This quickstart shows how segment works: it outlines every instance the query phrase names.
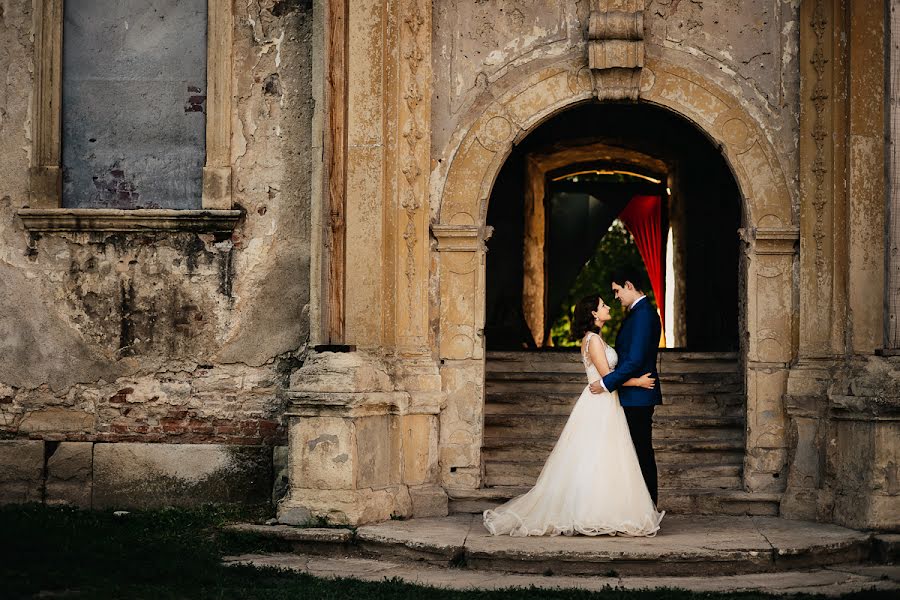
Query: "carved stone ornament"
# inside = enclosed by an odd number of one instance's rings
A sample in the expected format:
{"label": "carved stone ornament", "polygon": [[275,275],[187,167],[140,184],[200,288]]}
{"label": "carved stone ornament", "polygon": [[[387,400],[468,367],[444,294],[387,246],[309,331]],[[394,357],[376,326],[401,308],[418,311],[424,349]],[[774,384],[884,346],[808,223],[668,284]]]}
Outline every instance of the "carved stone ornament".
{"label": "carved stone ornament", "polygon": [[641,70],[644,63],[644,47],[643,20],[644,0],[592,0],[588,32],[588,59],[593,79],[594,94],[600,100],[637,100],[640,90]]}

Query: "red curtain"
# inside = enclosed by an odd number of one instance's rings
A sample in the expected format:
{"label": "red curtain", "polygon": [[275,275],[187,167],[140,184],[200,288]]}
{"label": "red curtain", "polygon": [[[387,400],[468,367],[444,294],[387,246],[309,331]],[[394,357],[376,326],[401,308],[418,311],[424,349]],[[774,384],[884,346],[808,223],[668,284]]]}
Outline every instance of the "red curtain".
{"label": "red curtain", "polygon": [[663,247],[661,233],[661,196],[638,196],[633,197],[624,210],[620,213],[619,218],[625,225],[634,239],[640,254],[644,262],[662,319],[665,324],[665,287],[663,265]]}

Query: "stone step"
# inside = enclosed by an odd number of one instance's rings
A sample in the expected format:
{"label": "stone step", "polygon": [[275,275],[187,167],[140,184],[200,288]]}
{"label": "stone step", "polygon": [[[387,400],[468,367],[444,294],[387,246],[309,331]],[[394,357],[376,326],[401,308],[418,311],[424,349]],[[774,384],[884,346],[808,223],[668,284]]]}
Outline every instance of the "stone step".
{"label": "stone step", "polygon": [[[730,440],[743,439],[744,429],[744,417],[678,417],[662,416],[654,419],[653,436],[659,439]],[[501,438],[505,437],[554,439],[559,437],[569,415],[550,414],[532,415],[485,414],[484,438]]]}
{"label": "stone step", "polygon": [[[577,365],[580,369],[569,372],[531,370],[494,372],[488,371],[485,375],[487,389],[491,389],[497,384],[509,384],[514,383],[521,384],[524,388],[536,384],[557,383],[586,385],[587,381],[584,369]],[[679,384],[691,384],[695,386],[699,385],[705,388],[721,389],[726,386],[742,389],[743,381],[743,374],[737,373],[674,373],[659,371],[659,383],[665,388],[670,385]]]}
{"label": "stone step", "polygon": [[[672,372],[685,372],[717,370],[728,371],[736,371],[741,369],[737,352],[690,352],[666,350],[659,350],[657,364],[665,367]],[[506,352],[490,351],[486,353],[486,369],[497,370],[515,370],[523,365],[539,369],[547,365],[581,365],[580,352],[576,349],[557,351],[530,351]]]}
{"label": "stone step", "polygon": [[[702,442],[691,440],[667,439],[654,439],[654,446],[657,465],[682,463],[691,464],[742,465],[744,460],[744,448],[742,440],[721,440]],[[555,444],[556,438],[484,438],[483,460],[504,462],[520,460],[528,462],[544,462]]]}
{"label": "stone step", "polygon": [[[708,590],[710,576],[758,573],[757,577],[781,580],[797,569],[818,569],[819,579],[809,587],[819,592],[829,584],[821,579],[828,565],[859,565],[872,555],[876,536],[838,526],[761,516],[665,515],[660,533],[651,539],[616,536],[561,536],[536,539],[489,535],[479,514],[455,514],[448,517],[389,521],[330,531],[320,542],[330,550],[316,548],[316,536],[295,534],[280,526],[254,526],[250,533],[244,526],[240,531],[291,544],[304,562],[299,570],[308,571],[312,563],[324,563],[323,575],[335,574],[335,568],[362,568],[368,579],[381,579],[385,571],[373,567],[376,560],[413,567],[415,577],[421,578],[424,565],[455,568],[441,573],[435,584],[462,577],[461,564],[480,581],[496,581],[510,573],[532,573],[547,576],[590,575],[589,582],[604,574],[613,584],[628,576],[669,578],[669,587],[687,574],[705,581]],[[261,555],[244,555],[226,560],[233,565]],[[310,554],[332,556],[332,561],[310,561]],[[741,589],[754,586],[746,576],[737,587]],[[346,565],[337,564],[338,556],[352,557]],[[286,566],[284,557],[268,566]],[[336,536],[345,541],[334,551]]]}
{"label": "stone step", "polygon": [[[715,440],[702,440],[671,438],[660,439],[654,438],[653,443],[654,448],[657,453],[687,453],[699,456],[707,453],[740,452],[743,457],[744,445],[742,440],[731,439]],[[535,438],[527,437],[500,437],[484,436],[483,441],[483,448],[487,450],[511,448],[512,449],[524,449],[530,445],[537,449],[545,448],[548,453],[556,442],[556,437]]]}
{"label": "stone step", "polygon": [[[729,448],[724,450],[698,450],[695,444],[684,450],[668,450],[663,445],[670,440],[654,440],[657,466],[684,464],[709,465],[735,465],[740,466],[744,464],[744,446],[737,442],[731,443]],[[508,444],[504,444],[509,438],[490,442],[494,446],[482,448],[482,457],[486,463],[490,461],[503,462],[513,462],[519,460],[527,462],[537,462],[543,464],[557,440],[527,440],[523,443],[516,440]]]}
{"label": "stone step", "polygon": [[[659,482],[664,482],[669,487],[700,487],[720,489],[740,489],[742,484],[742,464],[716,465],[681,463],[683,464],[657,463]],[[529,486],[534,485],[545,461],[497,461],[485,459],[485,485],[489,487],[498,486]]]}
{"label": "stone step", "polygon": [[[739,490],[727,490],[704,488],[674,488],[660,487],[658,508],[674,515],[732,515],[777,516],[779,511],[780,494],[762,493],[752,493]],[[497,486],[473,490],[457,489],[448,489],[450,513],[480,513],[489,508],[494,508],[514,497],[528,491],[531,486]]]}
{"label": "stone step", "polygon": [[[485,390],[487,395],[500,394],[539,395],[550,394],[557,394],[574,395],[576,400],[587,385],[587,381],[583,375],[578,377],[561,378],[557,381],[536,380],[532,381],[498,380],[487,380]],[[695,396],[729,394],[743,394],[743,382],[724,378],[701,383],[695,382],[669,381],[663,380],[659,383],[664,396]]]}
{"label": "stone step", "polygon": [[[486,395],[485,414],[546,414],[569,415],[579,396],[573,394],[555,393],[535,394],[511,392],[495,393],[489,391]],[[723,416],[740,417],[745,414],[744,396],[740,394],[722,394],[718,395],[684,396],[664,396],[662,405],[657,406],[653,416]]]}

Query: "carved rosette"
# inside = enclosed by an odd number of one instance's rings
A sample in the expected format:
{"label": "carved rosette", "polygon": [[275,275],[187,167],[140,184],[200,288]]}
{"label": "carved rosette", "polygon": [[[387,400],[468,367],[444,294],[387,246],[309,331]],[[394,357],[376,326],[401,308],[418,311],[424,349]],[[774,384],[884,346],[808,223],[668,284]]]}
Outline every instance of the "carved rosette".
{"label": "carved rosette", "polygon": [[421,336],[423,327],[417,327],[413,315],[420,313],[427,300],[423,295],[425,291],[419,280],[423,279],[419,272],[425,265],[425,257],[421,256],[427,236],[424,232],[425,222],[424,197],[427,192],[428,124],[430,117],[429,87],[430,69],[430,3],[423,0],[407,0],[401,4],[401,19],[399,35],[400,60],[399,69],[399,88],[401,97],[398,109],[398,122],[400,135],[398,151],[398,163],[401,175],[398,179],[399,202],[403,216],[398,223],[403,241],[401,253],[405,258],[398,265],[401,272],[397,274],[405,282],[399,286],[404,290],[398,300],[402,305],[400,318],[401,338],[410,341]]}
{"label": "carved rosette", "polygon": [[644,45],[643,20],[644,0],[593,0],[589,21],[588,36],[588,59],[593,79],[595,96],[601,100],[637,100],[640,92],[641,82],[641,71],[644,64]]}

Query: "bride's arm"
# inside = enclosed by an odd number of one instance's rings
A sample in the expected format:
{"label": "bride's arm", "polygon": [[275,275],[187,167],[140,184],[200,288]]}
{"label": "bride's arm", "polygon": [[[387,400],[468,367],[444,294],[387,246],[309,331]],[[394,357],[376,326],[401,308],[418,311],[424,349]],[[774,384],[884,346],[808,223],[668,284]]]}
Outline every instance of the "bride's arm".
{"label": "bride's arm", "polygon": [[611,372],[603,344],[599,338],[599,336],[591,336],[591,337],[588,343],[588,354],[591,361],[602,378]]}
{"label": "bride's arm", "polygon": [[[603,345],[598,336],[592,336],[589,342],[588,351],[589,357],[601,376],[604,377],[611,372]],[[641,387],[649,389],[653,388],[655,384],[655,379],[651,377],[649,372],[640,377],[636,378],[631,378],[623,383],[622,386]]]}

